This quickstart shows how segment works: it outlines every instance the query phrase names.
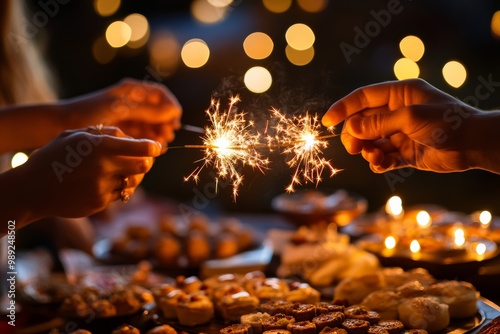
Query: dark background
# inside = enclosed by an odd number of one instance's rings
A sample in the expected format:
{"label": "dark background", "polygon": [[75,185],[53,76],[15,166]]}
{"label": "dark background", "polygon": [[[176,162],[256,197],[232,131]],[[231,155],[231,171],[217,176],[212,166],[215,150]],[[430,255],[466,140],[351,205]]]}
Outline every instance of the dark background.
{"label": "dark background", "polygon": [[[421,38],[426,46],[425,54],[419,62],[421,77],[437,87],[461,99],[475,95],[479,75],[500,82],[500,41],[492,36],[490,29],[491,16],[500,8],[500,1],[442,0],[401,0],[402,12],[391,17],[391,22],[357,55],[353,55],[351,63],[347,63],[338,44],[342,42],[353,44],[356,26],[361,28],[374,19],[370,11],[386,9],[389,1],[331,1],[326,9],[319,13],[306,13],[294,2],[289,10],[280,14],[271,13],[257,0],[234,1],[229,14],[222,22],[211,25],[196,23],[189,11],[189,1],[174,0],[160,1],[123,0],[119,11],[110,17],[101,17],[94,12],[93,1],[72,1],[60,6],[59,11],[42,30],[47,44],[47,59],[58,79],[62,98],[75,96],[111,85],[125,77],[144,79],[149,61],[147,46],[135,51],[120,50],[114,60],[104,65],[97,63],[92,56],[91,48],[94,41],[102,35],[109,24],[137,11],[148,18],[152,32],[163,27],[173,32],[181,44],[192,38],[203,38],[212,51],[208,63],[199,69],[189,69],[181,63],[174,73],[162,81],[177,97],[184,108],[183,123],[201,126],[207,125],[204,110],[209,106],[211,95],[223,97],[238,93],[243,98],[240,107],[257,117],[273,106],[289,113],[310,111],[322,115],[333,102],[360,86],[394,79],[393,63],[400,58],[399,41],[410,33]],[[500,215],[500,176],[482,171],[446,174],[412,171],[387,175],[373,174],[360,156],[351,156],[346,153],[338,138],[334,138],[324,154],[341,172],[330,179],[327,174],[318,189],[348,189],[367,197],[371,210],[376,210],[393,194],[401,195],[405,204],[428,203],[440,204],[450,209],[468,212],[486,209]],[[184,149],[170,151],[160,157],[144,180],[143,187],[150,195],[178,200],[198,209],[215,209],[228,212],[270,212],[272,198],[283,192],[289,181],[291,170],[286,167],[283,156],[272,156],[274,161],[265,175],[251,169],[244,169],[245,179],[235,203],[229,186],[221,189],[217,195],[213,195],[212,180],[205,171],[198,185],[182,180],[198,165],[194,163],[202,157],[202,151]],[[299,68],[287,61],[284,50],[286,44],[284,33],[289,26],[298,22],[307,23],[316,33],[314,61]],[[253,60],[246,56],[242,47],[243,39],[255,30],[267,33],[274,41],[274,52],[265,60]],[[266,66],[274,76],[271,90],[263,94],[249,93],[241,82],[246,69],[257,65]],[[442,78],[441,69],[448,60],[458,60],[467,67],[468,77],[464,85],[458,89],[450,87]],[[173,145],[200,144],[199,134],[179,131]],[[494,109],[500,107],[500,92],[497,87],[491,97],[479,103],[482,109]],[[31,0],[31,11],[41,11],[37,0]],[[391,189],[387,176],[400,179]]]}

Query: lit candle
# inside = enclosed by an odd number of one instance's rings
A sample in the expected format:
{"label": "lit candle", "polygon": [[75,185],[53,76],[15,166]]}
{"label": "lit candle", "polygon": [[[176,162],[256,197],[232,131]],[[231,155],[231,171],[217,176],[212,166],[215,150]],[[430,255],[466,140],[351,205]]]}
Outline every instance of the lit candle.
{"label": "lit candle", "polygon": [[402,201],[400,197],[398,196],[392,196],[387,202],[385,208],[386,213],[392,217],[392,218],[396,219],[401,217],[403,213]]}
{"label": "lit candle", "polygon": [[490,212],[488,211],[482,211],[479,215],[479,220],[481,228],[486,230],[487,229],[489,228],[492,222],[492,216]]}
{"label": "lit candle", "polygon": [[395,237],[391,236],[386,237],[384,243],[386,248],[390,250],[394,249],[396,246],[396,242],[397,244]]}
{"label": "lit candle", "polygon": [[420,257],[420,253],[421,247],[419,242],[415,239],[413,239],[410,244],[411,257],[414,259],[419,259]]}
{"label": "lit candle", "polygon": [[422,229],[426,229],[430,227],[432,223],[432,219],[428,212],[426,211],[419,211],[416,216],[417,225]]}
{"label": "lit candle", "polygon": [[465,242],[465,233],[464,229],[460,226],[455,228],[453,234],[454,239],[454,243],[455,247],[460,248],[464,246]]}

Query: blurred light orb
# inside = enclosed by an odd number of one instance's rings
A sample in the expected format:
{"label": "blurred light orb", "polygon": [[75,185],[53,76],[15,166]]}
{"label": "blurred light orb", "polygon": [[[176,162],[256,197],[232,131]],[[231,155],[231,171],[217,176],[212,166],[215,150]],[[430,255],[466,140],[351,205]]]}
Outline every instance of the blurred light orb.
{"label": "blurred light orb", "polygon": [[127,44],[130,40],[132,33],[132,31],[129,25],[122,21],[115,21],[109,25],[106,31],[106,39],[109,44],[110,45],[115,48],[120,48]]}
{"label": "blurred light orb", "polygon": [[21,152],[17,152],[19,153],[14,154],[11,160],[11,167],[14,168],[15,168],[23,164],[28,160],[28,156],[25,153]]}
{"label": "blurred light orb", "polygon": [[207,0],[209,4],[210,4],[215,7],[226,7],[232,4],[233,2],[233,0]]}
{"label": "blurred light orb", "polygon": [[272,77],[270,72],[265,68],[260,66],[256,66],[251,68],[245,73],[244,78],[244,83],[248,90],[255,93],[262,93],[266,91],[271,87],[272,81]]}
{"label": "blurred light orb", "polygon": [[413,78],[417,78],[419,77],[420,71],[419,67],[413,60],[406,58],[400,58],[394,65],[394,71],[395,75],[398,80],[403,80]]}
{"label": "blurred light orb", "polygon": [[118,10],[121,4],[121,0],[94,0],[94,8],[95,10],[99,15],[104,17],[112,15]]}
{"label": "blurred light orb", "polygon": [[161,73],[160,76],[163,77],[168,76],[169,72],[173,72],[178,67],[180,59],[180,52],[181,48],[179,43],[174,34],[168,31],[157,31],[152,37],[148,47],[150,58],[150,63],[153,69],[166,73]]}
{"label": "blurred light orb", "polygon": [[117,53],[117,49],[111,47],[104,36],[99,37],[93,44],[92,49],[92,53],[95,60],[100,64],[107,64],[113,60]]}
{"label": "blurred light orb", "polygon": [[500,9],[493,14],[491,22],[491,30],[494,37],[499,38],[500,38]]}
{"label": "blurred light orb", "polygon": [[307,12],[313,13],[317,13],[322,11],[326,8],[328,4],[328,0],[297,0],[297,3],[301,9]]}
{"label": "blurred light orb", "polygon": [[462,86],[465,81],[467,76],[467,72],[464,66],[460,62],[456,61],[450,61],[445,64],[442,70],[442,73],[445,80],[449,85],[455,88]]}
{"label": "blurred light orb", "polygon": [[289,46],[299,51],[306,50],[312,47],[315,41],[315,37],[314,33],[310,27],[306,25],[301,23],[297,23],[289,27],[286,32],[285,35],[286,40]]}
{"label": "blurred light orb", "polygon": [[263,4],[265,8],[271,12],[276,13],[282,13],[288,10],[292,4],[292,0],[262,0]]}
{"label": "blurred light orb", "polygon": [[403,56],[416,62],[420,60],[425,52],[425,48],[424,44],[421,39],[416,36],[410,35],[403,38],[400,42],[399,46]]}
{"label": "blurred light orb", "polygon": [[127,16],[124,21],[131,29],[131,33],[130,42],[136,42],[141,41],[144,37],[148,35],[149,31],[149,24],[147,19],[143,15],[136,13]]}
{"label": "blurred light orb", "polygon": [[288,60],[293,64],[297,66],[303,66],[308,64],[313,60],[315,53],[314,47],[310,47],[309,49],[303,50],[297,50],[287,45],[285,49],[285,53]]}
{"label": "blurred light orb", "polygon": [[247,56],[253,59],[264,59],[268,57],[272,53],[274,46],[272,39],[266,34],[262,32],[254,32],[246,37],[243,43],[243,47],[245,52]]}
{"label": "blurred light orb", "polygon": [[201,67],[206,64],[208,60],[210,55],[210,51],[208,46],[203,40],[195,38],[190,40],[185,43],[181,50],[181,57],[185,65],[191,68],[197,68]]}
{"label": "blurred light orb", "polygon": [[195,0],[191,5],[191,13],[196,20],[202,23],[209,24],[213,24],[221,21],[225,17],[226,11],[226,7],[216,7],[206,0]]}

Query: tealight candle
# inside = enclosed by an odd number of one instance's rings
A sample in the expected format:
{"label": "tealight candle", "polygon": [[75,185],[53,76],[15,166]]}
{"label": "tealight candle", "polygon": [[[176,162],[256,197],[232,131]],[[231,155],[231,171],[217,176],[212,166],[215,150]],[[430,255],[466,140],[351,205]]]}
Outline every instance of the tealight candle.
{"label": "tealight candle", "polygon": [[427,211],[422,210],[417,213],[416,218],[417,224],[421,229],[425,229],[430,227],[432,223],[432,219],[430,215]]}
{"label": "tealight candle", "polygon": [[385,208],[386,213],[395,219],[401,218],[401,217],[403,213],[402,201],[400,197],[398,196],[392,196],[387,202]]}
{"label": "tealight candle", "polygon": [[419,242],[415,239],[413,239],[410,244],[410,247],[411,255],[413,259],[419,259],[420,257],[420,253],[421,247]]}
{"label": "tealight candle", "polygon": [[486,229],[488,229],[490,226],[492,222],[492,216],[490,212],[485,210],[486,211],[482,211],[479,215],[479,220],[481,228]]}

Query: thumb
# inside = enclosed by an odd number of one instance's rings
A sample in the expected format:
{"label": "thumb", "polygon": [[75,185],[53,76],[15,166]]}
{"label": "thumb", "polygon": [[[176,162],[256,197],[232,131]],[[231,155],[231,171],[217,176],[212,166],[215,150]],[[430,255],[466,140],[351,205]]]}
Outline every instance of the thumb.
{"label": "thumb", "polygon": [[363,140],[375,140],[389,137],[397,133],[405,132],[408,122],[408,120],[401,116],[400,112],[394,111],[388,111],[386,112],[382,112],[369,115],[355,115],[347,119],[344,130],[354,137]]}

